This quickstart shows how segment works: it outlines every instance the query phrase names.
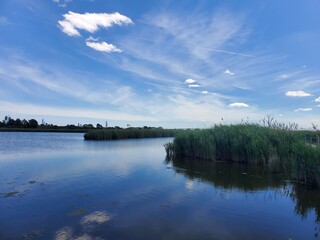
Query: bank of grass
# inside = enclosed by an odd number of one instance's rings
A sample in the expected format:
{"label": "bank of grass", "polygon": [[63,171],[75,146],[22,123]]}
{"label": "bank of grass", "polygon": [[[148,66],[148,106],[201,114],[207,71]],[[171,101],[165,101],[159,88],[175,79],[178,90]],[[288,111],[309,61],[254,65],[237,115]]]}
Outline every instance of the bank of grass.
{"label": "bank of grass", "polygon": [[320,186],[320,147],[306,143],[304,139],[306,135],[315,135],[320,133],[308,131],[294,131],[268,128],[252,124],[240,124],[238,125],[222,125],[216,126],[210,129],[186,131],[178,132],[173,141],[165,145],[168,158],[185,158],[199,160],[222,161],[248,163],[267,166],[271,172],[283,172],[289,174],[294,180]]}
{"label": "bank of grass", "polygon": [[127,129],[113,129],[93,130],[86,133],[85,132],[84,139],[87,140],[109,140],[130,139],[151,138],[171,137],[175,136],[178,130],[171,129],[153,128],[129,128]]}

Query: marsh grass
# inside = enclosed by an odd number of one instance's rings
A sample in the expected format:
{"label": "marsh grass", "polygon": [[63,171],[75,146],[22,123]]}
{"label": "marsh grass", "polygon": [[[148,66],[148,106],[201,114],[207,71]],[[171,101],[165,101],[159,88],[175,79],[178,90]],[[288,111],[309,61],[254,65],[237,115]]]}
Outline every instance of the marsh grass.
{"label": "marsh grass", "polygon": [[186,131],[178,132],[172,143],[165,144],[168,159],[177,158],[185,158],[199,160],[219,161],[249,163],[267,166],[270,172],[278,173],[288,173],[293,180],[307,183],[315,185],[320,185],[320,147],[306,143],[304,139],[305,134],[314,135],[318,135],[318,132],[302,131],[265,127],[253,124],[241,124],[237,125],[218,125],[210,129]]}
{"label": "marsh grass", "polygon": [[129,139],[151,138],[171,137],[174,137],[177,131],[177,130],[170,129],[154,128],[150,129],[140,128],[129,128],[127,129],[111,129],[95,130],[85,133],[84,138],[86,140],[108,140]]}

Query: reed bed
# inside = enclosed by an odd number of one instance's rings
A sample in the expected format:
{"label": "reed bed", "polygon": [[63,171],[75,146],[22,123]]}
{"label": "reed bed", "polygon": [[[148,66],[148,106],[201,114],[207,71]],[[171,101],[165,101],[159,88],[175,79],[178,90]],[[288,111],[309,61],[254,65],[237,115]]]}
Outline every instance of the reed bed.
{"label": "reed bed", "polygon": [[176,133],[179,130],[167,129],[157,128],[153,129],[137,128],[129,128],[127,129],[113,129],[93,130],[86,133],[85,132],[84,139],[87,140],[108,140],[129,139],[150,138],[175,137]]}
{"label": "reed bed", "polygon": [[271,172],[283,172],[289,174],[293,180],[299,181],[320,186],[320,147],[306,143],[304,140],[305,134],[314,135],[318,132],[277,129],[251,124],[240,124],[238,125],[220,125],[209,129],[178,132],[173,141],[165,145],[168,159],[177,158],[185,158],[199,160],[220,161],[249,163],[267,166]]}

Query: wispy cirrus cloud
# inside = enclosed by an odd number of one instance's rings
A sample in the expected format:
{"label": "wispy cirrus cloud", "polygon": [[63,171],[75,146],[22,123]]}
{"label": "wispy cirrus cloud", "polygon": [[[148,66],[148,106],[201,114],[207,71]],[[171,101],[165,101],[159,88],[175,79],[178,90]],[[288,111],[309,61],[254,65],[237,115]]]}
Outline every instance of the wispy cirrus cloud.
{"label": "wispy cirrus cloud", "polygon": [[44,66],[36,62],[13,59],[8,58],[4,61],[0,60],[0,80],[12,84],[21,89],[21,90],[30,94],[37,94],[36,89],[40,89],[42,93],[46,91],[50,92],[54,92],[60,95],[71,97],[80,101],[91,103],[121,104],[121,101],[126,101],[126,99],[134,94],[129,86],[121,84],[115,84],[110,81],[104,88],[100,79],[95,80],[100,83],[100,87],[96,89],[83,77],[77,75],[76,77],[70,72],[61,68],[58,70],[53,66]]}
{"label": "wispy cirrus cloud", "polygon": [[22,103],[20,102],[16,103],[1,101],[0,106],[1,111],[10,113],[28,115],[44,115],[48,116],[69,117],[88,118],[92,118],[106,120],[104,119],[115,120],[140,121],[156,121],[156,118],[144,115],[126,113],[126,112],[110,110],[92,109],[76,107],[51,107],[43,105],[32,104],[28,103]]}
{"label": "wispy cirrus cloud", "polygon": [[[125,71],[133,72],[141,77],[146,78],[146,73],[152,72],[152,81],[156,76],[160,76],[165,72],[167,77],[160,77],[155,80],[162,81],[169,79],[175,79],[173,84],[179,85],[178,79],[185,78],[191,79],[188,84],[196,84],[192,80],[201,82],[201,86],[208,87],[221,88],[230,88],[230,84],[241,85],[244,89],[244,83],[239,79],[231,79],[227,82],[222,81],[228,77],[222,72],[227,68],[223,63],[229,61],[230,54],[225,51],[211,51],[211,49],[217,50],[217,47],[231,46],[235,39],[244,39],[248,32],[244,24],[244,17],[224,10],[218,10],[204,20],[203,13],[192,12],[189,21],[180,16],[169,11],[161,11],[151,14],[141,20],[137,20],[137,27],[141,22],[146,24],[136,32],[121,41],[121,49],[125,50],[127,56],[131,56],[125,59],[126,64],[118,67]],[[242,58],[245,56],[237,55],[231,55],[235,58]],[[235,19],[238,20],[236,25]],[[130,65],[129,69],[126,65]]]}
{"label": "wispy cirrus cloud", "polygon": [[316,102],[320,102],[320,97],[319,97],[314,100]]}
{"label": "wispy cirrus cloud", "polygon": [[311,94],[303,91],[301,90],[297,90],[299,91],[287,91],[285,95],[291,97],[306,97],[311,96]]}
{"label": "wispy cirrus cloud", "polygon": [[188,87],[191,88],[197,88],[201,86],[198,84],[189,84]]}
{"label": "wispy cirrus cloud", "polygon": [[168,13],[161,13],[150,17],[149,20],[153,25],[163,29],[169,34],[179,41],[183,43],[186,48],[193,54],[199,58],[204,59],[208,57],[211,53],[208,49],[215,49],[213,50],[221,49],[227,41],[234,41],[236,35],[240,40],[240,34],[243,39],[248,32],[242,32],[244,20],[243,16],[231,14],[229,11],[219,10],[212,16],[205,16],[202,14],[197,15],[197,13],[191,14],[187,19],[183,17],[177,17],[176,15]]}
{"label": "wispy cirrus cloud", "polygon": [[294,112],[303,112],[312,111],[312,108],[297,108],[299,109],[295,109]]}
{"label": "wispy cirrus cloud", "polygon": [[83,30],[88,32],[93,33],[102,28],[108,29],[114,25],[124,25],[133,24],[132,20],[128,17],[121,14],[117,12],[109,14],[107,13],[86,13],[82,14],[69,11],[68,13],[63,15],[64,20],[58,21],[60,27],[62,31],[66,34],[70,36],[81,36],[79,30]]}
{"label": "wispy cirrus cloud", "polygon": [[59,7],[66,7],[68,6],[66,5],[74,0],[51,0],[56,3],[57,3]]}

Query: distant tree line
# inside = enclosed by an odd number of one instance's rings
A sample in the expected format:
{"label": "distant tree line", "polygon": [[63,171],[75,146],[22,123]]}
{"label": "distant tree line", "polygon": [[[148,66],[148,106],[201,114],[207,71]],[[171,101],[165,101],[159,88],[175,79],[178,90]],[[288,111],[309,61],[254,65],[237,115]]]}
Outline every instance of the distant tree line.
{"label": "distant tree line", "polygon": [[28,120],[24,119],[22,120],[19,118],[15,119],[9,118],[11,117],[6,117],[5,120],[1,121],[0,123],[0,127],[18,128],[37,128],[39,125],[37,121],[38,120],[32,119]]}
{"label": "distant tree line", "polygon": [[[81,124],[76,125],[72,124],[69,124],[65,126],[61,126],[45,123],[43,121],[43,124],[39,124],[37,120],[33,119],[27,120],[25,119],[21,120],[20,118],[14,119],[8,116],[5,116],[4,120],[0,121],[0,128],[5,129],[3,128],[7,129],[10,128],[11,130],[18,129],[30,129],[32,132],[32,129],[37,129],[37,131],[51,131],[49,130],[57,131],[61,130],[62,131],[69,131],[67,130],[79,132],[80,131],[87,131],[97,129],[124,129],[120,127],[119,126],[109,127],[104,127],[100,124],[99,123],[95,126],[92,124],[85,124],[81,125]],[[155,129],[157,128],[152,127],[145,126],[141,127],[129,127],[126,129]],[[162,129],[163,128],[159,128],[157,129]]]}

